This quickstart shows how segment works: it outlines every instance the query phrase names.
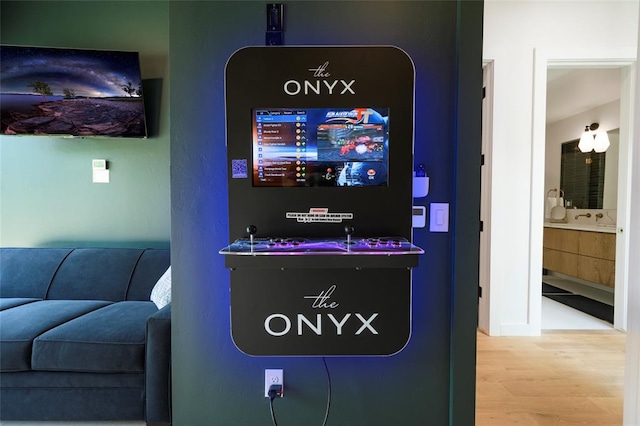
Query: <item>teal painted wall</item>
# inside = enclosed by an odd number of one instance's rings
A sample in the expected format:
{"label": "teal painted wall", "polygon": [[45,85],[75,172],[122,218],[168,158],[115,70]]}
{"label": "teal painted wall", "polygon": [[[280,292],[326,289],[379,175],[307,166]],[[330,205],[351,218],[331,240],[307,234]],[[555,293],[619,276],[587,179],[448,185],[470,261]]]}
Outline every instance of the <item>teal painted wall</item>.
{"label": "teal painted wall", "polygon": [[[479,229],[479,194],[482,16],[482,2],[428,1],[285,1],[285,42],[290,45],[373,44],[397,45],[411,56],[416,66],[415,161],[424,163],[431,178],[431,193],[420,203],[451,202],[451,232],[442,234],[416,229],[413,242],[427,250],[413,274],[412,337],[405,350],[391,357],[331,357],[327,359],[333,387],[329,426],[426,425],[473,425],[475,406],[475,331],[477,311],[477,246]],[[279,425],[321,425],[325,412],[327,381],[321,358],[246,356],[233,346],[229,329],[229,275],[217,250],[228,244],[224,95],[224,72],[226,60],[240,47],[264,44],[265,1],[178,1],[170,3],[172,208],[173,304],[173,417],[177,426],[271,425],[268,401],[263,394],[264,368],[284,368],[285,398],[274,402]],[[381,82],[381,89],[393,90],[393,82]]]}
{"label": "teal painted wall", "polygon": [[[143,80],[151,79],[156,83],[146,97],[154,99],[151,110],[147,110],[153,132],[149,139],[66,139],[54,137],[18,137],[0,136],[0,246],[129,246],[168,247],[170,238],[169,107],[168,96],[169,2],[159,1],[4,1],[0,3],[0,39],[3,44],[138,51],[140,56]],[[111,184],[92,184],[91,162],[94,158],[108,159],[111,167]]]}

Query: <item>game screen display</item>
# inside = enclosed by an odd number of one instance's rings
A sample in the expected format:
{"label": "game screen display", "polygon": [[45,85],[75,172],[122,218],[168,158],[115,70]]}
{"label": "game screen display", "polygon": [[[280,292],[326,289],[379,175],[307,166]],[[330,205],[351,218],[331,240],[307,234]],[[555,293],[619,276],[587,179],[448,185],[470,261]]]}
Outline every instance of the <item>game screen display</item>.
{"label": "game screen display", "polygon": [[262,108],[253,110],[253,185],[257,187],[339,187],[388,186],[389,108],[358,108]]}

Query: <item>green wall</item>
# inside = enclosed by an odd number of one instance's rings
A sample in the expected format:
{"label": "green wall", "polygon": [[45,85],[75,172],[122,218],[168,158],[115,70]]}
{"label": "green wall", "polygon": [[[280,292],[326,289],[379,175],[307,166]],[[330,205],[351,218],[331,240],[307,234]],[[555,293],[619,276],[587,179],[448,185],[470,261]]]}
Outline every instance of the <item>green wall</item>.
{"label": "green wall", "polygon": [[[0,136],[0,246],[127,246],[168,247],[170,238],[169,125],[168,78],[169,44],[168,1],[4,1],[0,3],[0,39],[3,44],[138,51],[140,56],[143,80],[152,82],[145,96],[152,101],[147,113],[152,135],[147,139],[66,139],[54,137],[20,137]],[[111,171],[111,184],[92,184],[91,162],[93,158],[108,159]]]}
{"label": "green wall", "polygon": [[[285,43],[291,45],[395,45],[405,50],[416,64],[415,119],[415,159],[425,164],[431,180],[431,193],[419,203],[450,202],[452,225],[449,233],[431,233],[424,229],[414,230],[414,242],[427,250],[413,274],[412,337],[403,351],[391,357],[327,357],[333,390],[328,426],[429,425],[473,425],[475,409],[475,332],[477,312],[479,209],[482,16],[483,2],[422,1],[285,1]],[[265,1],[177,1],[170,4],[172,209],[173,300],[172,304],[173,372],[173,417],[177,426],[271,425],[268,400],[263,395],[264,368],[284,368],[285,398],[274,401],[279,425],[322,425],[327,397],[327,380],[322,359],[315,357],[253,357],[242,354],[231,341],[229,318],[229,273],[218,250],[228,244],[224,77],[225,63],[235,50],[248,45],[264,45]],[[393,82],[380,81],[380,90],[393,90]]]}

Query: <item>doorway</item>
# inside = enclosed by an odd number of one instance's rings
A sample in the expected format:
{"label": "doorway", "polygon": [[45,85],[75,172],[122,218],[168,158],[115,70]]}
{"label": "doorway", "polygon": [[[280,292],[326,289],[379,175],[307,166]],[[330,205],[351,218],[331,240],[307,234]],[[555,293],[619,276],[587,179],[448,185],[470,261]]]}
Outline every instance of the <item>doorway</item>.
{"label": "doorway", "polygon": [[[562,52],[535,49],[534,87],[532,164],[539,165],[532,172],[532,190],[531,194],[532,220],[529,306],[533,317],[541,318],[541,286],[540,273],[542,269],[544,201],[547,189],[544,175],[546,151],[546,97],[548,69],[620,68],[620,118],[618,180],[616,226],[617,235],[615,249],[616,254],[614,304],[616,308],[614,314],[614,329],[626,330],[628,281],[627,270],[629,241],[628,241],[629,215],[631,160],[629,153],[633,131],[632,95],[635,84],[635,53],[632,48],[627,51],[613,51],[591,52],[588,58],[570,51]],[[536,325],[532,319],[532,326],[537,325],[538,335],[542,325],[539,319]],[[534,226],[534,218],[538,218],[539,229]]]}
{"label": "doorway", "polygon": [[[541,323],[541,329],[612,329],[614,321],[615,255],[617,231],[617,209],[620,117],[623,67],[606,65],[569,67],[550,63],[547,70],[545,148],[545,214],[543,236],[543,257]],[[591,122],[601,136],[607,134],[611,144],[604,152],[582,151],[578,148],[580,135]]]}

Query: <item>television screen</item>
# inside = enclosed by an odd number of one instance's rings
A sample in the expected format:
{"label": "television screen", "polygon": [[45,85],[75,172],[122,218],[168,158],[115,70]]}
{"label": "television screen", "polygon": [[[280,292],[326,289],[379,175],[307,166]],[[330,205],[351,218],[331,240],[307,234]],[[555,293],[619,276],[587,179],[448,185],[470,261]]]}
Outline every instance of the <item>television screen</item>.
{"label": "television screen", "polygon": [[54,135],[88,137],[94,136],[143,138],[147,136],[139,59],[137,52],[50,48],[1,45],[0,50],[0,115],[2,133],[8,135]]}
{"label": "television screen", "polygon": [[257,187],[306,187],[310,186],[345,187],[388,186],[389,118],[388,108],[357,107],[353,108],[261,108],[253,110],[253,185]]}

